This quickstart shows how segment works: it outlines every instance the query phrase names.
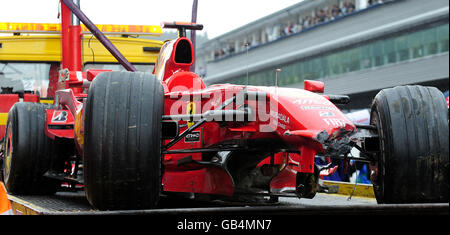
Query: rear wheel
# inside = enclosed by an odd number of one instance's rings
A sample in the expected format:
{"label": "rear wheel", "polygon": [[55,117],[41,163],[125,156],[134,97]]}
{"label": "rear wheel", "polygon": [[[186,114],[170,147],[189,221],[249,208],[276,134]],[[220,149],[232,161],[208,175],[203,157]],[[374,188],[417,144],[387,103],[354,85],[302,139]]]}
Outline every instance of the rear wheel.
{"label": "rear wheel", "polygon": [[449,145],[448,112],[443,94],[437,88],[418,86],[401,86],[380,91],[374,99],[371,110],[371,124],[377,126],[380,143],[380,152],[376,164],[377,173],[373,180],[374,192],[378,203],[411,203],[434,202],[448,202],[448,192],[449,186],[448,181]]}
{"label": "rear wheel", "polygon": [[19,102],[14,105],[9,112],[3,150],[5,154],[3,165],[3,173],[5,185],[9,193],[22,195],[45,194],[54,194],[60,185],[60,181],[43,176],[51,167],[53,154],[51,139],[46,136],[44,130],[46,123],[46,114],[45,110],[52,107],[48,105],[39,103]]}
{"label": "rear wheel", "polygon": [[95,207],[101,209],[142,209],[156,207],[161,189],[161,135],[162,115],[164,111],[164,95],[162,85],[152,74],[131,72],[105,72],[98,75],[90,87],[85,112],[84,155],[83,161],[85,189],[88,201]]}

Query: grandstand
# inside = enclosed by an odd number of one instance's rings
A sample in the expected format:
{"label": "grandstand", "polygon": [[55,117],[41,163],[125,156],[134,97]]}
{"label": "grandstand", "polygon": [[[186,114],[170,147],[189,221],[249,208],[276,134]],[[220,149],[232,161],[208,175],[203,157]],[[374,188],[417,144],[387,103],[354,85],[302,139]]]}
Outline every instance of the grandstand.
{"label": "grandstand", "polygon": [[305,79],[325,81],[325,93],[350,95],[354,100],[352,108],[367,108],[373,95],[383,88],[408,84],[419,84],[436,86],[443,91],[448,90],[449,66],[449,9],[447,0],[435,0],[431,1],[413,0],[372,1],[366,0],[304,0],[294,5],[250,23],[204,43],[197,50],[196,71],[200,72],[207,84],[222,83],[248,84],[274,86],[276,69],[281,69],[278,75],[279,86],[292,87],[302,87]]}

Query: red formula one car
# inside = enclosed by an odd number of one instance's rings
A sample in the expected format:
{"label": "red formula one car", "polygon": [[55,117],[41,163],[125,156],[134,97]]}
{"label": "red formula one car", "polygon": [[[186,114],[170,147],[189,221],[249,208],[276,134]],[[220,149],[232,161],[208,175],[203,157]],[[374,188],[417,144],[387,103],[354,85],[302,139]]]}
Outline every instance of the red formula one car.
{"label": "red formula one car", "polygon": [[[375,194],[380,203],[448,202],[448,111],[442,93],[434,87],[404,86],[382,90],[373,100],[370,125],[353,125],[335,105],[348,102],[348,96],[324,95],[324,84],[317,81],[305,81],[305,89],[224,84],[206,86],[198,75],[189,70],[194,61],[193,45],[185,35],[187,30],[201,29],[202,25],[194,24],[171,23],[164,26],[179,29],[179,38],[166,42],[162,48],[153,73],[88,71],[83,78],[70,71],[60,83],[65,88],[57,91],[57,102],[54,107],[28,103],[16,103],[8,114],[6,139],[3,145],[3,168],[5,185],[11,194],[53,194],[64,182],[74,186],[83,184],[89,202],[98,209],[135,209],[154,208],[162,195],[176,192],[191,196],[206,195],[211,198],[248,199],[252,196],[269,196],[273,199],[293,192],[300,198],[312,198],[316,194],[319,174],[331,167],[314,165],[314,160],[317,156],[370,162]],[[353,158],[349,154],[352,147],[361,150],[361,157]],[[71,1],[62,1],[69,6]]]}

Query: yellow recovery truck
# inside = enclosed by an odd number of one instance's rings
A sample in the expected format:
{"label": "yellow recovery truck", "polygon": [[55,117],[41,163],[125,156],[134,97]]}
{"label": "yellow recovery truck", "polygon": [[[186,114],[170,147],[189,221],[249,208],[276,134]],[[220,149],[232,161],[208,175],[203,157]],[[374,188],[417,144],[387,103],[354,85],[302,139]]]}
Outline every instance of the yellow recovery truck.
{"label": "yellow recovery truck", "polygon": [[[9,110],[17,102],[37,102],[53,104],[61,65],[61,24],[43,23],[16,23],[0,22],[0,141],[5,136],[5,127]],[[162,40],[148,39],[161,36],[162,31],[160,26],[144,25],[96,25],[123,54],[139,71],[152,73],[160,49],[163,44]],[[125,70],[117,61],[82,24],[82,32],[81,45],[83,69],[102,69],[116,71]],[[10,196],[14,214],[41,214],[44,209],[31,209],[36,206],[29,206],[39,197],[29,201]],[[0,180],[3,175],[0,171]]]}

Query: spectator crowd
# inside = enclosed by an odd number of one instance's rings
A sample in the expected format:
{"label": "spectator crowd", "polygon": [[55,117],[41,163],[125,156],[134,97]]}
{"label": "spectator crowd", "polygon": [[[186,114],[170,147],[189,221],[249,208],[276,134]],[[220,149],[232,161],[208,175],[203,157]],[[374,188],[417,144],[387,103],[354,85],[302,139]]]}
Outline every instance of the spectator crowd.
{"label": "spectator crowd", "polygon": [[[355,4],[351,1],[347,1],[342,3],[341,7],[335,4],[321,8],[308,15],[298,16],[297,19],[292,19],[286,23],[277,24],[271,28],[266,28],[265,30],[266,40],[262,40],[257,37],[248,37],[238,43],[234,42],[226,44],[224,45],[226,46],[215,50],[214,55],[214,60],[226,57],[235,53],[245,51],[248,49],[294,34],[298,33],[311,27],[327,22],[332,21],[339,17],[349,14],[356,11]],[[367,6],[371,6],[377,4],[381,4],[383,0],[368,0]]]}

